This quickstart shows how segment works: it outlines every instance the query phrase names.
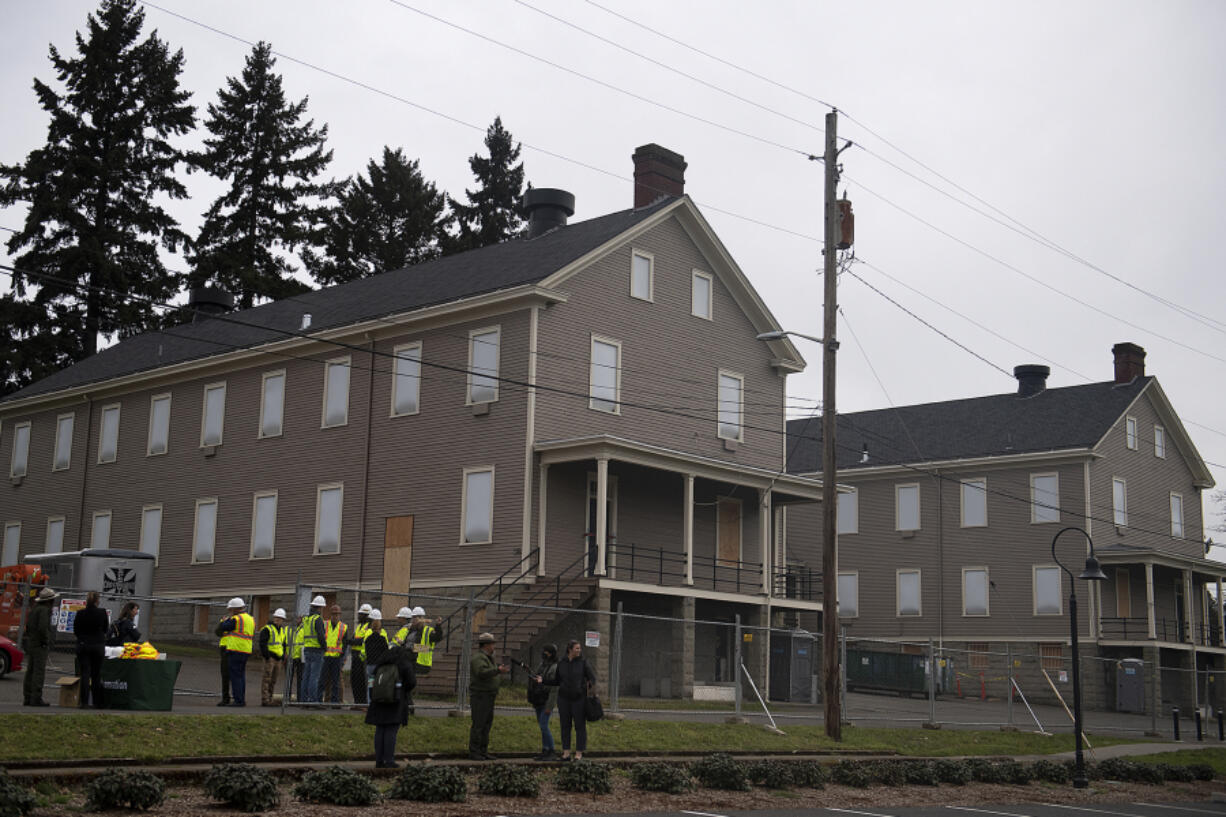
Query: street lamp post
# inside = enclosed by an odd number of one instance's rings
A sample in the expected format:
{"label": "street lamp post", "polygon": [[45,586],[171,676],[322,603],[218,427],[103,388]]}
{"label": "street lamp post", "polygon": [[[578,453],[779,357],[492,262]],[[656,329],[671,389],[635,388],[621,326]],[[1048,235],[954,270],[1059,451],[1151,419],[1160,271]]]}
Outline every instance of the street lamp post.
{"label": "street lamp post", "polygon": [[[1075,744],[1075,765],[1073,784],[1075,788],[1088,788],[1083,751],[1082,702],[1080,680],[1079,645],[1076,592],[1076,578],[1091,581],[1102,581],[1106,578],[1095,556],[1092,540],[1086,531],[1077,527],[1066,527],[1058,532],[1053,538],[1051,547],[1052,557],[1056,564],[1068,574],[1070,581],[1069,605],[1073,684]],[[1071,531],[1076,531],[1085,537],[1088,547],[1088,554],[1084,571],[1079,577],[1074,577],[1070,570],[1061,563],[1056,554],[1056,544],[1061,535]]]}

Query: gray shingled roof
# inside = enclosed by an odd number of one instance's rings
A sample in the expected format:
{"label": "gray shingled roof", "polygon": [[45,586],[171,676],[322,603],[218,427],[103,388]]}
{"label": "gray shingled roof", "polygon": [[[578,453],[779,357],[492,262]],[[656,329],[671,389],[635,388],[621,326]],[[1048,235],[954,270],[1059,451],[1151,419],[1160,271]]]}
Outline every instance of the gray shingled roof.
{"label": "gray shingled roof", "polygon": [[161,331],[148,332],[123,341],[6,397],[1,403],[44,394],[280,340],[298,332],[304,312],[312,315],[311,332],[330,329],[537,282],[658,212],[676,199],[666,198],[646,208],[622,211],[563,227],[532,239],[514,240],[231,313],[220,319],[207,319]]}
{"label": "gray shingled roof", "polygon": [[[1014,393],[844,414],[837,416],[836,459],[838,469],[868,468],[886,465],[1089,448],[1096,444],[1153,378],[1141,377],[1121,386],[1112,382],[1048,389],[1035,396],[1020,398]],[[821,417],[788,421],[789,443],[788,472],[812,474],[821,470]],[[867,446],[868,461],[860,461]]]}

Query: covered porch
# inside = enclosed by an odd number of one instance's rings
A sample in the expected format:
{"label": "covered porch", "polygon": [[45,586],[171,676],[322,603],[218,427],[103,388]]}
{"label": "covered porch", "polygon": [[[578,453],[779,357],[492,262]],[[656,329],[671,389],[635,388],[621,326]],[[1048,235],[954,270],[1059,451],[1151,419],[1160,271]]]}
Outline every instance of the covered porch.
{"label": "covered porch", "polygon": [[1158,551],[1116,546],[1098,550],[1098,557],[1109,580],[1102,585],[1099,613],[1099,638],[1103,644],[1127,644],[1145,642],[1226,651],[1222,587],[1226,564],[1204,559],[1176,556]]}

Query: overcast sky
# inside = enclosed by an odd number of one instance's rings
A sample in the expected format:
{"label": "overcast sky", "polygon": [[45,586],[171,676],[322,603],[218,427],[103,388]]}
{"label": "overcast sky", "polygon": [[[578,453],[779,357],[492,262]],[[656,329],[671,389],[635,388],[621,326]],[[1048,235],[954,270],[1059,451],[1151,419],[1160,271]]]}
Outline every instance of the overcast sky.
{"label": "overcast sky", "polygon": [[[636,146],[654,141],[686,156],[686,188],[785,329],[821,335],[821,166],[804,155],[822,153],[825,102],[842,110],[838,133],[857,144],[843,153],[844,184],[856,212],[855,274],[988,362],[963,350],[848,274],[840,282],[839,410],[844,412],[1014,391],[1012,367],[1022,363],[1048,363],[1051,387],[1109,380],[1114,342],[1137,342],[1220,484],[1226,481],[1226,74],[1226,4],[1218,0],[961,2],[854,2],[563,0],[162,1],[147,8],[147,24],[187,57],[183,81],[201,112],[259,39],[271,41],[289,98],[310,97],[309,114],[328,125],[335,177],[353,175],[386,145],[402,148],[440,188],[456,195],[474,184],[467,163],[496,114],[523,145],[527,178],[536,186],[565,188],[577,195],[576,221],[632,206],[631,155]],[[16,162],[45,140],[46,121],[30,88],[33,76],[51,81],[47,44],[68,52],[94,1],[7,2],[0,32],[0,162]],[[797,340],[810,369],[789,379],[794,413],[805,414],[820,395],[820,347]],[[186,180],[193,198],[172,208],[190,234],[218,188],[197,173]],[[20,227],[23,210],[0,210],[0,226]]]}

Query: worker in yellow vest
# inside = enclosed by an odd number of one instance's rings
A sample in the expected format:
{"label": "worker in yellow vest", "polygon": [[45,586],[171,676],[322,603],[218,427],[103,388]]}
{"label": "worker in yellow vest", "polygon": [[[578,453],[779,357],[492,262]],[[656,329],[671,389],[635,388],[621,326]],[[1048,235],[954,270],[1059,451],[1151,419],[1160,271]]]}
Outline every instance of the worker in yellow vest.
{"label": "worker in yellow vest", "polygon": [[246,604],[242,598],[234,597],[227,604],[229,615],[220,622],[218,630],[223,633],[221,644],[227,651],[232,702],[226,705],[237,707],[245,707],[246,665],[252,651],[252,643],[255,629],[254,620],[246,611]]}
{"label": "worker in yellow vest", "polygon": [[396,617],[400,626],[391,640],[390,646],[405,646],[408,642],[409,636],[414,624],[412,609],[406,606],[400,608],[397,613]]}
{"label": "worker in yellow vest", "polygon": [[345,649],[345,637],[348,629],[346,624],[340,620],[342,611],[340,605],[334,604],[330,610],[330,619],[325,625],[325,639],[323,669],[323,681],[320,688],[320,700],[327,700],[334,704],[341,703],[341,671]]}
{"label": "worker in yellow vest", "polygon": [[286,615],[284,609],[279,608],[273,613],[272,620],[261,629],[259,639],[259,647],[263,662],[263,671],[261,687],[261,706],[274,706],[273,696],[278,676],[285,664],[287,640]]}
{"label": "worker in yellow vest", "polygon": [[316,595],[311,601],[309,614],[304,617],[300,629],[304,633],[302,648],[303,670],[299,698],[301,702],[319,702],[322,679],[322,673],[324,657],[324,643],[326,639],[325,626],[322,615],[326,602],[322,595]]}
{"label": "worker in yellow vest", "polygon": [[302,700],[303,659],[302,654],[306,633],[303,623],[304,616],[300,613],[296,618],[294,626],[286,629],[290,631],[290,638],[292,645],[289,664],[287,666],[287,672],[289,676],[287,687],[291,690],[291,694],[298,700]]}
{"label": "worker in yellow vest", "polygon": [[[416,655],[415,668],[416,675],[427,675],[431,671],[433,651],[439,639],[438,627],[442,623],[442,618],[429,619],[424,608],[419,606],[412,609],[413,623],[409,639],[412,650]],[[415,709],[410,701],[409,714],[415,714]]]}
{"label": "worker in yellow vest", "polygon": [[344,641],[350,648],[351,661],[350,678],[354,704],[359,707],[365,706],[367,702],[368,681],[366,667],[365,638],[372,632],[372,626],[369,620],[369,616],[372,611],[371,604],[362,604],[359,608],[357,614],[357,621],[351,636]]}

